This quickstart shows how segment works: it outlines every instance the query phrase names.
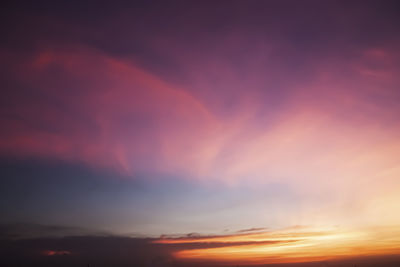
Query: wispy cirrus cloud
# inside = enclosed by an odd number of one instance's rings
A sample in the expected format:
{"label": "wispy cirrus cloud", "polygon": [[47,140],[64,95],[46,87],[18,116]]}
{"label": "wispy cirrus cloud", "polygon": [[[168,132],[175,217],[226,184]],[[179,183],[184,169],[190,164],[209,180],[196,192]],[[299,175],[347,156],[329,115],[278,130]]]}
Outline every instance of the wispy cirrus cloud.
{"label": "wispy cirrus cloud", "polygon": [[[284,184],[307,196],[323,194],[331,198],[323,214],[317,213],[318,205],[300,212],[302,218],[308,218],[320,223],[341,223],[344,216],[346,223],[377,223],[388,210],[397,207],[398,200],[399,126],[396,121],[399,110],[396,101],[399,96],[395,86],[399,81],[395,74],[400,70],[393,59],[398,57],[397,52],[390,47],[370,48],[357,52],[352,60],[345,60],[342,56],[326,55],[330,63],[311,57],[306,60],[312,63],[308,70],[301,74],[291,70],[286,61],[281,62],[281,72],[272,75],[276,61],[268,62],[280,48],[276,44],[270,46],[271,52],[264,54],[265,61],[253,61],[258,55],[257,50],[248,53],[249,68],[239,71],[236,65],[228,62],[225,55],[216,53],[212,63],[208,62],[206,54],[195,54],[197,64],[184,57],[177,61],[188,70],[169,79],[141,66],[130,59],[122,59],[90,47],[77,45],[64,46],[50,45],[47,49],[36,50],[24,57],[8,54],[10,84],[25,90],[7,90],[8,101],[4,102],[1,122],[5,130],[1,132],[0,154],[27,157],[53,157],[70,161],[79,161],[98,168],[112,168],[130,175],[137,173],[155,173],[178,176],[203,182],[218,181],[228,187],[243,183],[258,185],[274,183]],[[290,224],[307,223],[307,219],[299,221],[296,213],[293,218],[284,218]],[[218,81],[206,73],[213,69],[208,64],[218,67]],[[348,218],[355,205],[362,214],[355,219]],[[366,74],[361,68],[387,73],[388,76]],[[398,222],[399,218],[395,212],[385,219],[388,223]],[[221,104],[228,98],[234,99],[232,108]],[[242,88],[247,88],[243,97],[232,92],[243,92]],[[286,81],[285,76],[293,77],[292,81]],[[237,42],[247,44],[240,37]]]}
{"label": "wispy cirrus cloud", "polygon": [[[119,60],[89,49],[72,48],[43,51],[33,54],[31,58],[14,64],[22,68],[14,77],[24,77],[20,82],[26,87],[36,89],[27,91],[16,106],[3,108],[8,116],[3,117],[3,125],[8,125],[8,130],[3,133],[4,141],[1,146],[3,153],[12,153],[17,155],[50,156],[82,161],[92,164],[113,167],[126,171],[131,171],[149,163],[150,159],[161,169],[174,168],[176,156],[180,156],[181,150],[192,146],[196,151],[203,149],[193,139],[209,134],[210,129],[219,124],[202,103],[188,93],[165,82],[130,63]],[[10,92],[10,98],[20,97]],[[191,135],[185,134],[192,131]],[[178,136],[179,131],[182,135]]]}

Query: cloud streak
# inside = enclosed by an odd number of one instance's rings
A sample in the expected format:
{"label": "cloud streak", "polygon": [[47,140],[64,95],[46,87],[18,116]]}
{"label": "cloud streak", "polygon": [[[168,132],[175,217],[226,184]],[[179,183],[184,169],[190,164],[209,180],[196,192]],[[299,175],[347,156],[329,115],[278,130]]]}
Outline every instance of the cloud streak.
{"label": "cloud streak", "polygon": [[[192,245],[201,244],[206,244],[206,248],[184,249],[173,254],[179,259],[188,260],[201,260],[231,263],[231,264],[238,263],[268,264],[275,263],[308,262],[357,257],[369,255],[385,255],[398,254],[400,250],[399,240],[392,235],[400,230],[395,227],[376,229],[350,230],[338,229],[319,229],[303,227],[283,230],[257,233],[231,235],[189,238],[162,239],[154,241],[155,243],[168,244],[188,244]],[[378,229],[379,235],[375,234]]]}
{"label": "cloud streak", "polygon": [[[385,264],[398,263],[398,257],[390,256],[398,253],[400,249],[396,235],[399,231],[398,227],[375,229],[345,229],[335,228],[327,229],[298,226],[280,230],[251,233],[199,236],[194,237],[190,235],[178,237],[145,238],[92,234],[76,236],[70,236],[68,232],[64,232],[65,236],[39,237],[26,236],[18,239],[8,239],[9,231],[14,232],[13,224],[0,228],[0,253],[3,262],[10,266],[26,265],[33,266],[64,266],[88,264],[99,266],[106,266],[110,263],[116,266],[127,266],[131,265],[152,266],[215,266],[236,264],[242,266],[265,266],[265,264],[287,264],[284,266],[298,266],[302,262],[307,262],[308,266],[326,266],[345,266],[357,264]],[[53,233],[55,228],[60,229],[71,229],[64,226],[41,226],[42,231]],[[32,225],[33,229],[37,229],[37,225]],[[378,229],[380,234],[376,235]]]}

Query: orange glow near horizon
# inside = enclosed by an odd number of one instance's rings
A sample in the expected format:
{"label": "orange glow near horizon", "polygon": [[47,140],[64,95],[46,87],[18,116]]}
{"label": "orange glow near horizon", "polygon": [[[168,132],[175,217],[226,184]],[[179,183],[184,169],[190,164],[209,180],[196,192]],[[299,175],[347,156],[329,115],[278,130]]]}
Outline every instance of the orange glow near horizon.
{"label": "orange glow near horizon", "polygon": [[251,264],[304,262],[353,257],[369,255],[387,255],[400,253],[400,228],[396,227],[381,227],[379,228],[371,228],[359,230],[343,230],[338,228],[326,229],[299,229],[295,228],[285,230],[222,236],[166,239],[159,239],[154,243],[171,244],[193,244],[204,245],[204,248],[188,249],[179,250],[175,253],[175,257],[185,260],[207,260],[223,262],[230,262]]}

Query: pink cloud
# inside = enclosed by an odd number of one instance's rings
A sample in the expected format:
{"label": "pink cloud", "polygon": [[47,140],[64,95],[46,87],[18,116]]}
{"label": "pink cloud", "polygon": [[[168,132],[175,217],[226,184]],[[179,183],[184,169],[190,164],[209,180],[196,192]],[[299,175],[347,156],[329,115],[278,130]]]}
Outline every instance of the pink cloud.
{"label": "pink cloud", "polygon": [[[395,101],[398,94],[393,86],[399,82],[393,74],[385,78],[376,75],[367,79],[358,66],[368,68],[371,60],[384,72],[395,73],[399,69],[390,59],[397,54],[390,49],[368,50],[362,52],[354,59],[347,61],[340,57],[329,62],[313,59],[308,79],[303,79],[284,64],[278,64],[279,70],[272,69],[276,62],[268,63],[279,49],[272,46],[262,60],[250,61],[240,77],[239,69],[225,58],[225,54],[216,53],[210,62],[205,55],[198,54],[188,57],[186,51],[178,63],[186,66],[185,77],[177,86],[171,80],[179,80],[179,75],[167,80],[130,60],[113,57],[86,47],[57,47],[36,53],[22,60],[9,63],[15,69],[14,74],[27,90],[26,94],[15,96],[17,104],[6,109],[9,116],[2,118],[3,129],[0,150],[5,155],[54,157],[69,160],[81,161],[94,166],[115,168],[129,174],[140,172],[173,173],[188,178],[203,180],[213,179],[232,185],[243,182],[290,184],[305,193],[338,191],[341,196],[332,205],[332,209],[347,212],[343,204],[357,188],[362,187],[363,193],[356,198],[365,205],[375,205],[383,195],[374,189],[383,191],[396,185],[399,133],[395,120],[399,111]],[[381,173],[386,173],[384,185],[379,185]],[[249,53],[248,58],[256,58],[257,50]],[[377,202],[365,202],[372,196],[377,197]],[[234,99],[232,108],[224,104]],[[216,81],[210,73],[219,74]],[[328,221],[331,214],[320,218]]]}
{"label": "pink cloud", "polygon": [[[112,58],[98,52],[81,49],[66,50],[61,49],[42,52],[34,56],[34,60],[20,63],[25,67],[19,75],[25,86],[35,87],[35,93],[48,99],[35,102],[25,97],[8,112],[21,119],[6,119],[2,122],[8,129],[3,135],[1,147],[3,151],[32,156],[53,156],[69,159],[81,160],[88,163],[115,167],[130,171],[150,160],[159,167],[175,166],[171,157],[179,157],[182,151],[198,150],[199,146],[194,140],[200,140],[214,128],[218,126],[218,122],[202,103],[185,91],[162,81],[155,76],[137,67],[133,64]],[[181,162],[188,158],[182,157]]]}
{"label": "pink cloud", "polygon": [[57,250],[59,251],[53,250],[45,250],[47,251],[42,251],[42,254],[46,256],[55,256],[70,255],[71,253],[70,251],[62,250]]}

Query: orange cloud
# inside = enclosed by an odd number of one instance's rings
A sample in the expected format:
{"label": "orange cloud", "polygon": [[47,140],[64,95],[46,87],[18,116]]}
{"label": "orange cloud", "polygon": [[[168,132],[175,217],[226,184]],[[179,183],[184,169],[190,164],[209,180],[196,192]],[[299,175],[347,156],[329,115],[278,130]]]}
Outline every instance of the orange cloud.
{"label": "orange cloud", "polygon": [[400,233],[399,227],[382,227],[357,230],[335,228],[329,229],[297,228],[283,230],[258,233],[234,235],[190,238],[161,239],[154,242],[165,244],[206,244],[205,247],[192,249],[183,249],[175,253],[175,257],[184,260],[202,260],[223,262],[230,263],[255,263],[259,264],[274,263],[305,262],[354,257],[369,255],[385,255],[396,254],[400,252],[400,241],[397,234]]}

